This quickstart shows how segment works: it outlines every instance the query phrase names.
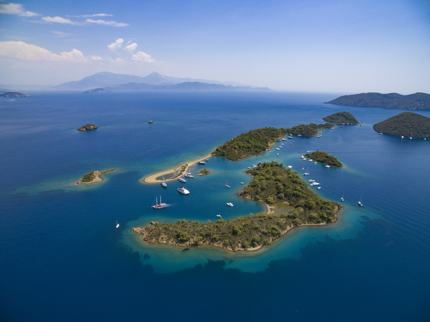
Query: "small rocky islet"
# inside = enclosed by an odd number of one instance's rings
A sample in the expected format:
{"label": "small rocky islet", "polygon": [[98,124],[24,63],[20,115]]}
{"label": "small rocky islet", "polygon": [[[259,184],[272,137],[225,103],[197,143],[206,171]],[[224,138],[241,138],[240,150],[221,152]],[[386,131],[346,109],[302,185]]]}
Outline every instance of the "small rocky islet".
{"label": "small rocky islet", "polygon": [[94,131],[98,129],[98,126],[96,124],[92,123],[88,123],[83,125],[77,129],[80,132],[87,132]]}

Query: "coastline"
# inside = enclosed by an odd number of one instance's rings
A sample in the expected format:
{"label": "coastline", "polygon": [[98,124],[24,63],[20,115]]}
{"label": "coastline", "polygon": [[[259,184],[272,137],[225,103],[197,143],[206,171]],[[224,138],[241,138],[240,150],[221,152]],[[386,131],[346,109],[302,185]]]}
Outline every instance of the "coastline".
{"label": "coastline", "polygon": [[200,162],[208,159],[212,156],[212,152],[206,155],[197,159],[187,161],[182,163],[175,167],[163,170],[143,177],[139,179],[139,182],[143,184],[157,184],[157,183],[174,181],[176,180],[187,172],[188,172],[190,168],[194,166]]}
{"label": "coastline", "polygon": [[[255,247],[251,247],[244,249],[233,249],[230,247],[226,247],[221,244],[204,244],[197,246],[191,246],[191,247],[179,245],[174,243],[153,243],[149,242],[143,238],[139,238],[141,234],[140,235],[141,226],[131,227],[131,232],[139,242],[140,242],[151,247],[165,247],[181,251],[186,251],[192,249],[212,249],[221,251],[233,255],[255,255],[263,252],[273,246],[287,237],[289,233],[299,229],[315,227],[326,227],[331,226],[337,223],[344,210],[344,207],[339,207],[336,213],[336,220],[332,222],[328,222],[315,224],[303,224],[296,226],[289,226],[283,231],[281,233],[280,237],[276,239],[269,245],[259,245]],[[265,215],[269,215],[275,213],[276,207],[263,203],[265,209],[263,213]]]}

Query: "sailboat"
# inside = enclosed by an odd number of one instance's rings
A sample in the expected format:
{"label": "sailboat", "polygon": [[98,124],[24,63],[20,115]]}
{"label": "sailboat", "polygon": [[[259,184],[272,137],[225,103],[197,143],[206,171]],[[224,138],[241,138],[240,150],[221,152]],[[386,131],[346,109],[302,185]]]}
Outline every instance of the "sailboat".
{"label": "sailboat", "polygon": [[153,206],[152,204],[152,208],[157,210],[162,209],[168,207],[168,204],[163,202],[162,203],[161,195],[159,199],[159,201],[156,197],[156,202]]}

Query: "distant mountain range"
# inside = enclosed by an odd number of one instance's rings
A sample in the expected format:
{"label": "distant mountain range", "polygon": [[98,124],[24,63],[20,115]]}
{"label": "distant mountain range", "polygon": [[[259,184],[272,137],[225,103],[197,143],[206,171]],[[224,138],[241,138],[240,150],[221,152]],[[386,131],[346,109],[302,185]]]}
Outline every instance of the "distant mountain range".
{"label": "distant mountain range", "polygon": [[396,93],[383,94],[381,93],[362,93],[358,94],[341,96],[331,101],[327,102],[329,104],[359,107],[380,107],[394,109],[421,110],[426,110],[430,109],[430,94],[422,93],[416,93],[408,95],[403,95]]}
{"label": "distant mountain range", "polygon": [[109,91],[134,91],[157,90],[183,90],[187,91],[204,90],[269,90],[266,88],[261,88],[242,86],[231,85],[218,82],[197,79],[187,78],[172,77],[156,73],[151,73],[143,77],[139,76],[113,73],[107,72],[103,72],[94,74],[77,81],[67,82],[55,87],[58,90],[84,91],[87,93],[95,93]]}

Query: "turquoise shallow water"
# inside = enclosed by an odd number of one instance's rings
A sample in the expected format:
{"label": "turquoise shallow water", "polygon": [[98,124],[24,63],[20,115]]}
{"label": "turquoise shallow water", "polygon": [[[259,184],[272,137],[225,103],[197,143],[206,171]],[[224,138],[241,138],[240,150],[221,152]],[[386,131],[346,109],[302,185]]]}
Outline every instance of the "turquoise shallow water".
{"label": "turquoise shallow water", "polygon": [[[0,319],[6,321],[117,321],[121,320],[136,321],[263,321],[326,321],[428,321],[430,317],[427,300],[430,295],[430,217],[429,187],[430,141],[403,141],[374,133],[370,125],[397,113],[391,110],[342,108],[323,104],[331,95],[274,93],[157,93],[92,95],[39,93],[22,100],[0,102],[0,166],[3,170],[0,181]],[[179,219],[214,220],[217,212],[228,218],[261,211],[261,205],[237,197],[241,182],[250,180],[244,172],[249,165],[266,160],[277,160],[303,173],[302,167],[322,184],[321,195],[334,200],[345,197],[345,210],[338,223],[326,227],[298,229],[265,251],[250,255],[231,255],[218,250],[195,249],[185,252],[139,244],[129,230],[130,226],[156,219],[173,221]],[[214,158],[207,164],[214,174],[187,182],[192,194],[185,198],[177,194],[175,182],[164,191],[157,185],[142,185],[137,182],[141,176],[208,153],[213,147],[244,131],[263,126],[288,126],[305,122],[320,122],[322,116],[340,110],[349,110],[362,121],[362,126],[338,128],[324,132],[321,138],[288,140],[277,156],[274,151],[239,163]],[[348,167],[341,170],[329,169],[300,160],[299,156],[306,150],[323,149],[338,156]],[[81,174],[93,168],[117,168],[104,185],[93,187],[77,187],[72,184]],[[96,122],[101,128],[95,133],[76,133],[75,128],[88,121]],[[160,212],[153,211],[150,206],[159,194],[172,206]],[[354,205],[361,198],[367,206],[362,210]],[[226,208],[226,201],[234,201],[235,208]],[[145,122],[150,118],[156,121],[152,127]],[[112,228],[118,219],[122,229]]]}

